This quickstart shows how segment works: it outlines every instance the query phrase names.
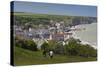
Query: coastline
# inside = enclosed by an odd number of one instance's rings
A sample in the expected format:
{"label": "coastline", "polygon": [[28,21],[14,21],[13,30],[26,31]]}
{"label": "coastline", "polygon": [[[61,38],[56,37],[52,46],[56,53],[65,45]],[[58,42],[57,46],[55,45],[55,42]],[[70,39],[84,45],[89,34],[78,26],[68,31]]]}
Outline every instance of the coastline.
{"label": "coastline", "polygon": [[[96,42],[92,42],[92,40],[88,41],[82,38],[84,36],[80,35],[82,36],[77,35],[78,32],[80,32],[82,31],[73,31],[73,37],[76,39],[80,39],[82,44],[85,45],[87,44],[91,46],[96,49],[97,49],[97,33],[95,37],[96,37]],[[89,24],[79,24],[81,25],[76,25],[75,28],[80,28],[81,29],[83,27],[79,27],[83,25],[83,26],[88,25],[91,25]],[[97,26],[97,23],[93,23],[91,24],[96,24]],[[87,32],[86,36],[88,34],[88,33]],[[97,32],[96,29],[95,31]],[[87,28],[86,27],[86,29],[87,29]],[[93,32],[94,32],[94,31],[93,30]],[[82,32],[83,33],[85,32]],[[90,35],[88,35],[88,36],[89,36]],[[92,37],[92,36],[91,35],[91,37]],[[84,35],[85,35],[85,34],[84,34]]]}

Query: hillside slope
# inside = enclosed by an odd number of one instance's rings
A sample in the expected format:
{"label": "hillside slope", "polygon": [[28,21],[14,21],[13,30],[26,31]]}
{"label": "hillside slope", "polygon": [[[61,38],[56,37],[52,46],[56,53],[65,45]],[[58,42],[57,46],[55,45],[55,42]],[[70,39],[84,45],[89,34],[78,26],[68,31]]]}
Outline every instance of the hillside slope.
{"label": "hillside slope", "polygon": [[15,51],[14,52],[15,57],[14,55],[14,60],[15,64],[13,64],[18,66],[21,65],[27,65],[40,64],[50,64],[59,63],[63,63],[76,62],[89,61],[96,61],[96,58],[90,58],[92,57],[87,58],[76,56],[72,57],[74,56],[69,56],[71,57],[67,56],[59,55],[55,55],[53,59],[50,59],[48,55],[48,57],[43,57],[42,52],[38,51],[35,52],[24,49],[18,47],[14,47]]}

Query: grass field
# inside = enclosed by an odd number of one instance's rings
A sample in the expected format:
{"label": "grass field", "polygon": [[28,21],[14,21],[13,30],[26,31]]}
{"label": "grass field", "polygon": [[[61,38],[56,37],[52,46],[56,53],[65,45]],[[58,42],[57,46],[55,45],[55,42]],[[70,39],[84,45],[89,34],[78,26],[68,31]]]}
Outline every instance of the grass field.
{"label": "grass field", "polygon": [[24,49],[17,47],[13,48],[15,49],[14,56],[14,63],[16,64],[13,64],[17,66],[22,65],[28,65],[41,64],[49,64],[60,63],[64,63],[75,62],[79,62],[92,61],[96,61],[96,58],[90,58],[92,57],[87,58],[76,56],[72,56],[58,55],[54,55],[53,59],[51,59],[48,57],[43,57],[42,52],[39,51],[35,52]]}

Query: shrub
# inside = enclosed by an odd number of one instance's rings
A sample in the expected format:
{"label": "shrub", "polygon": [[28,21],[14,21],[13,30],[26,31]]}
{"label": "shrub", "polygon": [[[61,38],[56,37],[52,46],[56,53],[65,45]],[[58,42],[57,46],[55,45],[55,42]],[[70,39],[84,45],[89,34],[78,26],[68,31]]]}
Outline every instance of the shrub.
{"label": "shrub", "polygon": [[65,52],[64,53],[65,49],[64,51],[64,46],[61,44],[57,44],[55,47],[54,52],[57,54],[64,54]]}
{"label": "shrub", "polygon": [[39,50],[37,49],[37,45],[33,40],[23,39],[17,37],[16,39],[16,36],[14,42],[15,46],[19,47],[30,50],[35,51]]}
{"label": "shrub", "polygon": [[41,45],[41,49],[44,50],[49,50],[49,46],[48,43],[45,42]]}
{"label": "shrub", "polygon": [[79,54],[80,56],[87,57],[96,57],[97,55],[97,50],[92,47],[89,45],[81,45],[80,47]]}
{"label": "shrub", "polygon": [[76,56],[89,57],[96,57],[97,55],[97,50],[92,47],[93,46],[80,44],[80,40],[71,38],[71,39],[68,40],[68,44],[67,44],[63,47],[65,47],[65,54],[68,55],[75,56],[78,55]]}

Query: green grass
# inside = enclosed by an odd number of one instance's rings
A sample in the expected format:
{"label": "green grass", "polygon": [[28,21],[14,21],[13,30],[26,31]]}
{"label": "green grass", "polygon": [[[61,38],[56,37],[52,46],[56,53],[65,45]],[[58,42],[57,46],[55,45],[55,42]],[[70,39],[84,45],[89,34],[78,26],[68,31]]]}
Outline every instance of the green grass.
{"label": "green grass", "polygon": [[13,48],[15,49],[14,56],[14,63],[16,64],[13,64],[17,66],[22,65],[28,65],[41,64],[50,64],[59,63],[63,63],[76,62],[80,62],[91,61],[95,61],[98,59],[90,57],[88,58],[76,56],[72,56],[58,55],[54,55],[53,59],[51,59],[48,57],[43,57],[42,52],[40,51],[35,52],[24,49],[17,47]]}

